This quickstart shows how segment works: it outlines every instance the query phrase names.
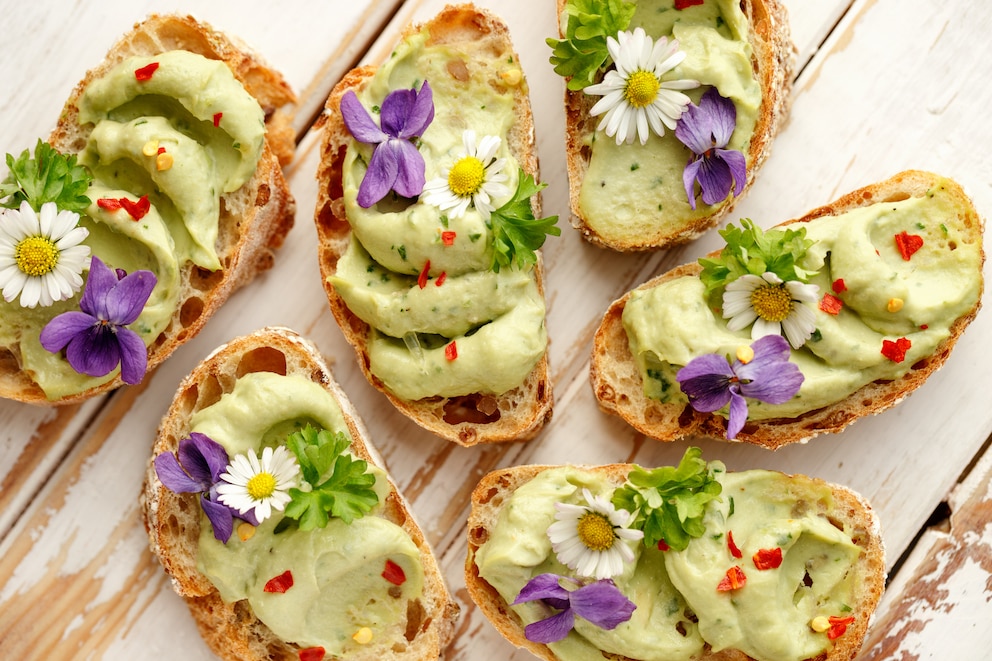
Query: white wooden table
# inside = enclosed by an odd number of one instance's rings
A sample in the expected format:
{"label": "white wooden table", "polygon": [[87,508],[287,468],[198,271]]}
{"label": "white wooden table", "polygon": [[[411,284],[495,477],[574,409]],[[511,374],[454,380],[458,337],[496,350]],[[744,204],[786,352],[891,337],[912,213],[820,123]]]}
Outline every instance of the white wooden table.
{"label": "white wooden table", "polygon": [[[463,610],[448,660],[529,659],[500,638],[466,597],[462,576],[466,501],[477,479],[491,468],[510,464],[632,461],[651,466],[678,461],[685,446],[647,440],[597,409],[586,374],[592,333],[609,302],[648,277],[718,247],[715,231],[682,249],[645,255],[619,255],[584,244],[568,225],[561,80],[552,72],[544,39],[555,32],[554,0],[481,0],[508,22],[530,84],[545,191],[544,212],[562,215],[563,237],[549,239],[545,251],[555,418],[535,441],[465,449],[437,440],[402,417],[364,379],[332,318],[319,282],[312,217],[318,139],[308,128],[331,86],[352,64],[382,60],[407,21],[427,19],[443,5],[442,0],[204,1],[103,0],[98,3],[4,0],[0,35],[0,152],[18,153],[49,133],[72,86],[128,27],[154,9],[187,11],[249,42],[286,76],[299,94],[297,159],[287,173],[298,204],[297,221],[272,270],[232,298],[198,335],[140,385],[77,406],[53,410],[0,401],[0,659],[212,659],[152,555],[139,519],[137,497],[155,430],[180,379],[215,345],[269,324],[290,326],[315,341],[330,360],[431,541]],[[794,217],[847,191],[909,168],[934,170],[962,182],[983,214],[992,213],[992,126],[989,121],[992,3],[918,0],[787,0],[799,56],[792,112],[753,188],[731,218],[750,217],[765,227]],[[944,368],[903,404],[843,432],[772,453],[755,447],[700,441],[706,458],[724,460],[731,469],[764,467],[804,473],[852,486],[871,500],[882,520],[891,581],[861,658],[870,659],[984,659],[992,647],[992,458],[986,442],[992,430],[992,354],[985,344],[992,335],[992,312],[980,312]]]}

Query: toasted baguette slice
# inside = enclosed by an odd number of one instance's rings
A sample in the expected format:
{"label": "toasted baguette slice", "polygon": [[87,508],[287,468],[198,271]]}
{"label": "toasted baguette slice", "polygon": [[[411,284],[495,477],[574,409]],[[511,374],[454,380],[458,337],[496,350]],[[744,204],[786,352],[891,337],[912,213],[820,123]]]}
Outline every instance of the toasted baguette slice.
{"label": "toasted baguette slice", "polygon": [[[741,8],[748,20],[748,40],[752,48],[752,65],[763,95],[759,114],[746,156],[748,177],[741,198],[750,187],[758,170],[769,154],[773,138],[784,123],[791,101],[790,97],[796,48],[791,40],[787,12],[780,0],[742,0]],[[714,226],[731,211],[739,197],[733,197],[710,215],[687,220],[675,228],[650,230],[642,224],[623,235],[603,236],[590,227],[580,209],[579,198],[582,183],[588,170],[591,153],[587,143],[602,118],[590,116],[590,110],[601,97],[566,89],[564,100],[566,115],[566,151],[570,190],[571,223],[591,243],[620,251],[638,251],[670,247],[690,241]],[[564,38],[566,0],[558,0],[559,21],[559,37]],[[665,139],[675,139],[671,131],[666,131]],[[615,176],[620,177],[624,172],[618,171]]]}
{"label": "toasted baguette slice", "polygon": [[[254,616],[247,601],[226,604],[209,580],[196,569],[201,510],[197,494],[177,494],[163,486],[150,462],[141,496],[142,514],[152,550],[172,580],[173,587],[184,598],[204,638],[213,651],[224,659],[298,661],[299,648],[276,638],[272,631]],[[304,377],[324,387],[339,404],[352,438],[351,453],[385,470],[384,462],[368,438],[367,430],[315,346],[287,328],[270,327],[236,339],[218,348],[183,380],[159,428],[152,455],[176,451],[179,441],[190,434],[190,417],[232,390],[237,379],[248,373],[265,372]],[[380,515],[403,528],[417,545],[424,570],[423,599],[408,609],[408,644],[381,657],[382,646],[369,645],[369,653],[351,657],[357,661],[377,659],[418,661],[437,657],[451,640],[459,608],[451,598],[431,548],[407,504],[390,478],[391,490]]]}
{"label": "toasted baguette slice", "polygon": [[[216,248],[222,269],[212,273],[188,262],[180,265],[180,289],[179,304],[169,325],[149,347],[148,366],[150,370],[167,358],[180,345],[197,334],[207,320],[235,290],[251,281],[256,275],[272,266],[275,250],[281,246],[294,221],[295,203],[284,178],[281,166],[290,162],[295,150],[295,139],[287,109],[297,99],[283,77],[240,43],[189,16],[173,15],[153,15],[135,27],[112,47],[103,62],[88,72],[69,97],[49,141],[61,153],[79,153],[85,146],[93,124],[79,125],[79,100],[89,84],[129,57],[153,55],[172,50],[185,50],[225,62],[251,95],[257,99],[266,116],[266,142],[253,177],[236,191],[223,195]],[[71,404],[118,387],[123,383],[119,376],[103,384],[53,402],[20,368],[17,347],[0,347],[0,397],[35,403]]]}
{"label": "toasted baguette slice", "polygon": [[[359,365],[372,385],[384,393],[399,411],[424,428],[441,437],[465,446],[533,438],[551,417],[553,398],[546,353],[541,358],[521,385],[496,397],[479,393],[456,397],[431,397],[412,401],[398,398],[370,370],[368,343],[369,326],[351,312],[328,279],[336,273],[338,261],[349,246],[351,233],[343,200],[342,167],[347,145],[353,140],[340,114],[340,100],[347,91],[364,89],[376,69],[368,66],[353,70],[334,88],[327,101],[324,115],[321,160],[317,175],[319,185],[315,216],[319,242],[319,263],[331,309],[346,338],[355,349]],[[507,26],[493,14],[470,5],[447,6],[427,24],[409,26],[403,36],[410,36],[427,27],[430,35],[428,45],[445,44],[457,49],[498,53],[513,52]],[[538,162],[535,152],[533,117],[525,83],[506,88],[513,96],[516,120],[510,128],[507,142],[511,152],[525,171],[538,179]],[[543,297],[542,264],[539,256],[535,271],[538,287]],[[531,198],[535,217],[540,217],[539,194]]]}
{"label": "toasted baguette slice", "polygon": [[[545,470],[557,467],[545,465],[526,465],[497,470],[485,476],[473,491],[467,527],[467,557],[465,569],[466,586],[470,597],[500,633],[512,644],[548,661],[568,661],[559,657],[546,645],[530,641],[525,637],[524,624],[496,589],[480,576],[474,555],[489,538],[507,501],[517,489]],[[833,502],[829,510],[821,500],[812,505],[817,514],[828,518],[834,526],[845,530],[862,552],[854,566],[857,595],[850,614],[856,616],[843,636],[834,641],[834,648],[827,654],[817,657],[816,661],[834,661],[853,659],[861,647],[871,617],[884,590],[885,582],[885,556],[879,521],[871,507],[863,497],[846,487],[803,476],[795,476],[831,490]],[[596,466],[575,466],[604,476],[615,488],[621,486],[634,466],[629,463]],[[729,649],[713,652],[707,644],[702,655],[693,657],[693,661],[745,661],[753,658],[739,650]],[[615,661],[626,661],[629,657],[603,652],[603,657]]]}
{"label": "toasted baguette slice", "polygon": [[[839,402],[796,417],[747,422],[735,439],[774,449],[790,443],[804,442],[822,433],[838,432],[859,418],[880,412],[896,404],[918,387],[945,362],[958,338],[979,311],[983,286],[981,266],[984,261],[982,242],[983,221],[960,185],[927,172],[906,171],[889,179],[852,192],[799,218],[782,224],[801,223],[886,201],[895,201],[924,196],[934,185],[943,185],[957,207],[957,216],[946,221],[960,231],[966,243],[977,245],[980,255],[978,268],[979,290],[975,305],[951,325],[950,334],[930,357],[920,360],[900,379],[870,382]],[[619,416],[643,434],[670,442],[693,434],[723,439],[726,432],[726,418],[696,411],[688,405],[666,404],[644,396],[641,376],[630,352],[627,335],[622,324],[622,315],[631,291],[609,306],[595,336],[590,372],[592,388],[602,410]],[[680,266],[641,285],[638,289],[647,289],[678,277],[696,275],[702,270],[698,262]],[[708,255],[715,258],[719,250]]]}

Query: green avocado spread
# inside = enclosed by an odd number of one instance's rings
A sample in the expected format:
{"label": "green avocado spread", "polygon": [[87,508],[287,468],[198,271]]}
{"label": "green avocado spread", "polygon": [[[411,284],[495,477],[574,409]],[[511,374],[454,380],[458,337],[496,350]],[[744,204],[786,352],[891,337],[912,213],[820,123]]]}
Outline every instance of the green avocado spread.
{"label": "green avocado spread", "polygon": [[[652,133],[646,144],[618,144],[601,130],[588,135],[589,165],[583,179],[578,200],[579,210],[589,226],[605,239],[622,241],[631,237],[671,234],[694,219],[712,214],[727,201],[710,206],[697,199],[695,211],[689,206],[682,175],[691,153],[675,136],[673,131],[666,130],[664,137]],[[663,36],[676,39],[687,58],[662,80],[690,79],[700,82],[699,88],[685,92],[696,104],[707,89],[715,87],[722,96],[733,101],[737,114],[736,128],[726,148],[739,151],[747,156],[762,102],[761,87],[754,75],[747,20],[736,0],[712,0],[677,11],[671,1],[636,0],[637,7],[628,29],[642,28],[655,40]]]}
{"label": "green avocado spread", "polygon": [[[238,189],[253,176],[264,142],[265,126],[262,108],[235,77],[225,63],[182,50],[152,56],[126,59],[87,86],[78,102],[80,124],[92,126],[78,161],[89,167],[95,177],[87,194],[92,203],[79,222],[90,231],[84,242],[108,266],[130,272],[140,269],[151,270],[158,280],[154,290],[140,317],[130,327],[150,346],[169,325],[177,309],[183,285],[179,271],[190,262],[211,271],[222,268],[216,251],[221,195]],[[77,374],[62,356],[51,354],[37,340],[45,324],[59,313],[78,309],[81,292],[50,307],[26,308],[0,300],[0,347],[6,347],[18,358],[21,369],[40,386],[50,400],[62,398],[113,379],[117,370],[101,378]],[[150,203],[147,213],[137,220],[124,209],[108,210],[97,203],[101,199],[138,201],[144,195]],[[135,72],[159,64],[146,80],[139,80]]]}
{"label": "green avocado spread", "polygon": [[[606,652],[644,661],[690,660],[709,646],[713,652],[736,648],[761,661],[797,661],[815,657],[833,646],[826,633],[811,628],[813,618],[848,613],[857,587],[853,566],[861,552],[848,531],[841,530],[826,518],[833,499],[829,488],[808,478],[767,471],[720,472],[715,474],[723,489],[721,497],[707,504],[703,517],[706,533],[690,540],[684,551],[656,549],[639,542],[630,544],[636,558],[613,580],[620,592],[636,606],[631,619],[608,631],[576,616],[574,628],[563,640],[548,645],[559,658],[574,661],[598,661]],[[580,494],[583,488],[609,500],[615,487],[603,475],[573,467],[549,468],[517,489],[504,504],[486,542],[474,554],[479,573],[509,604],[532,577],[549,572],[565,576],[574,575],[557,560],[546,531],[555,518],[555,502],[583,504]],[[547,618],[554,612],[537,600],[510,607],[526,624]],[[760,551],[778,548],[782,554],[781,566],[759,570],[752,559]],[[746,574],[744,586],[733,590],[716,589],[734,565]],[[733,557],[727,540],[730,533],[742,557]]]}
{"label": "green avocado spread", "polygon": [[[803,224],[807,238],[814,242],[799,264],[815,274],[808,281],[818,286],[820,299],[828,293],[842,300],[842,307],[836,316],[815,306],[816,328],[812,338],[798,349],[792,349],[790,358],[801,370],[804,380],[796,397],[777,405],[749,399],[748,419],[791,418],[836,403],[871,381],[898,379],[934,352],[948,336],[955,321],[975,306],[981,289],[981,246],[964,235],[955,200],[945,187],[938,184],[922,196],[861,207],[836,216],[824,216]],[[670,280],[655,287],[633,291],[622,316],[631,351],[639,367],[646,395],[666,403],[687,403],[675,379],[678,369],[695,357],[706,353],[735,354],[737,348],[750,343],[750,327],[732,333],[713,301],[709,301],[700,277],[690,276]],[[922,238],[922,247],[905,260],[894,238],[903,232]],[[883,353],[883,341],[895,342],[904,337],[911,345],[899,363]],[[843,282],[843,291],[837,292],[836,282]]]}
{"label": "green avocado spread", "polygon": [[[374,645],[387,651],[395,641],[401,641],[406,631],[408,606],[422,597],[424,577],[418,548],[404,529],[379,515],[391,487],[383,471],[369,464],[380,503],[370,513],[349,523],[332,517],[326,527],[305,531],[294,525],[279,529],[287,520],[277,510],[243,541],[236,532],[226,544],[215,539],[208,517],[202,514],[197,567],[228,602],[247,600],[253,613],[281,639],[305,648],[320,646],[331,656],[348,658],[348,653]],[[250,373],[238,379],[233,390],[191,417],[191,431],[203,433],[224,446],[230,456],[283,443],[289,434],[309,424],[350,435],[338,404],[323,387],[305,378],[267,373]],[[265,583],[289,570],[293,586],[284,592],[265,592]],[[387,561],[398,565],[406,579],[398,586],[383,576]],[[359,642],[353,637],[362,629],[371,630],[371,641]]]}
{"label": "green avocado spread", "polygon": [[[353,239],[330,281],[351,311],[369,325],[368,348],[371,372],[394,394],[405,401],[435,396],[449,397],[474,393],[501,394],[522,384],[546,350],[545,305],[532,267],[489,270],[493,257],[493,230],[472,205],[460,218],[451,218],[432,205],[391,195],[369,208],[361,208],[356,199],[373,147],[352,141],[343,163],[343,196]],[[464,130],[502,138],[496,157],[505,160],[506,186],[514,191],[520,167],[506,145],[514,119],[514,96],[511,87],[522,84],[520,67],[511,52],[461,51],[449,45],[427,45],[428,34],[423,32],[404,39],[358,96],[366,109],[377,109],[390,91],[420,86],[427,79],[433,94],[435,115],[416,145],[425,160],[427,182],[441,175],[441,168],[460,157]],[[493,200],[497,208],[507,200]]]}

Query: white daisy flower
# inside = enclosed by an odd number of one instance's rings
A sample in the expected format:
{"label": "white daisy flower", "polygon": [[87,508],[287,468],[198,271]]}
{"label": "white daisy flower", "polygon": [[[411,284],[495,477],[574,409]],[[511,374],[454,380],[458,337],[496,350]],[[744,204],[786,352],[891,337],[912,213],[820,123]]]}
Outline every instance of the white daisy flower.
{"label": "white daisy flower", "polygon": [[753,324],[751,336],[754,340],[767,335],[785,335],[793,348],[799,348],[810,338],[815,328],[815,312],[803,303],[814,303],[817,299],[819,289],[816,285],[792,281],[784,282],[775,273],[767,272],[760,276],[750,274],[739,277],[726,286],[723,296],[723,317],[729,320],[727,326],[729,330],[736,331]]}
{"label": "white daisy flower", "polygon": [[618,510],[604,497],[592,495],[587,487],[582,492],[587,505],[555,504],[556,509],[555,522],[549,526],[547,533],[559,561],[581,576],[599,579],[610,578],[623,572],[625,563],[634,561],[634,553],[625,540],[641,540],[644,532],[628,528],[634,516],[625,510]]}
{"label": "white daisy flower", "polygon": [[476,147],[476,133],[470,129],[463,132],[464,154],[449,168],[441,168],[441,176],[426,183],[422,195],[422,200],[448,213],[451,218],[459,218],[464,215],[470,203],[478,210],[485,221],[496,207],[494,201],[508,196],[510,192],[505,183],[509,177],[502,171],[506,163],[506,158],[495,158],[502,140],[497,136],[483,136]]}
{"label": "white daisy flower", "polygon": [[616,39],[607,36],[608,51],[616,66],[606,73],[602,82],[585,88],[586,93],[603,96],[591,109],[590,114],[596,116],[605,113],[597,128],[616,140],[617,144],[633,143],[636,132],[641,144],[646,144],[651,131],[663,137],[666,127],[672,131],[690,103],[690,98],[680,91],[698,87],[700,82],[693,80],[675,80],[661,81],[662,77],[685,59],[686,53],[679,50],[678,40],[669,41],[664,35],[655,42],[639,26],[632,32],[620,31]]}
{"label": "white daisy flower", "polygon": [[260,460],[256,454],[255,449],[251,449],[245,454],[236,455],[221,475],[221,480],[217,487],[220,502],[237,510],[243,515],[252,509],[259,523],[270,517],[273,508],[282,511],[291,498],[288,493],[289,489],[296,486],[299,474],[299,468],[295,459],[284,445],[276,448],[265,447]]}
{"label": "white daisy flower", "polygon": [[0,209],[0,286],[5,301],[10,302],[20,295],[20,305],[29,309],[40,305],[46,307],[71,297],[82,288],[83,280],[80,274],[88,264],[90,247],[80,243],[88,236],[88,230],[77,226],[80,216],[72,211],[59,211],[54,202],[44,203],[38,215],[26,201],[21,203],[20,209]]}

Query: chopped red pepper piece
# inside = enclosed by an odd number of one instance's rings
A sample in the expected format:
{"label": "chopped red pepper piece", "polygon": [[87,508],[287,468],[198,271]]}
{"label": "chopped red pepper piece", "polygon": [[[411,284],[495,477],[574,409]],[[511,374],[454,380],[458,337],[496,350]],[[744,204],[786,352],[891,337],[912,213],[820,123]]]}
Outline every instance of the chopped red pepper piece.
{"label": "chopped red pepper piece", "polygon": [[164,147],[159,147],[156,152],[157,154],[161,154],[166,152],[166,148]]}
{"label": "chopped red pepper piece", "polygon": [[848,289],[845,282],[843,278],[840,278],[835,280],[832,284],[832,288],[835,293],[842,293]]}
{"label": "chopped red pepper piece", "polygon": [[427,260],[418,278],[418,285],[421,289],[425,288],[429,278],[430,260]]}
{"label": "chopped red pepper piece", "polygon": [[130,216],[136,221],[144,217],[148,212],[150,208],[150,203],[147,194],[140,197],[137,202],[133,202],[127,198],[120,198],[119,201],[121,207],[125,209]]}
{"label": "chopped red pepper piece", "polygon": [[160,66],[158,62],[153,62],[145,66],[135,70],[135,76],[136,80],[143,82],[151,79],[154,73]]}
{"label": "chopped red pepper piece", "polygon": [[922,324],[920,327],[921,330],[926,330],[929,328],[928,324]]}
{"label": "chopped red pepper piece", "polygon": [[324,657],[326,653],[324,647],[311,647],[299,650],[299,657],[300,661],[321,661]]}
{"label": "chopped red pepper piece", "polygon": [[911,235],[904,231],[899,234],[895,235],[895,241],[901,255],[904,260],[909,261],[912,255],[923,246],[924,242],[921,236],[917,235]]}
{"label": "chopped red pepper piece", "polygon": [[674,6],[676,10],[683,10],[689,7],[697,5],[702,5],[704,2],[704,0],[675,0]]}
{"label": "chopped red pepper piece", "polygon": [[736,590],[744,586],[746,582],[746,576],[740,566],[734,566],[727,570],[726,575],[717,587],[717,591],[731,591]]}
{"label": "chopped red pepper piece", "polygon": [[657,545],[658,550],[662,551],[666,551],[670,550],[671,547],[664,541],[666,540],[660,539]]}
{"label": "chopped red pepper piece", "polygon": [[223,114],[222,112],[218,112],[213,115],[212,119],[213,121],[213,126],[218,127],[222,118]]}
{"label": "chopped red pepper piece", "polygon": [[385,568],[381,575],[386,580],[391,583],[398,586],[402,585],[406,580],[405,572],[403,570],[400,566],[391,560],[387,559],[385,564]]}
{"label": "chopped red pepper piece", "polygon": [[454,243],[456,236],[456,232],[452,231],[443,231],[441,234],[442,243],[446,246],[450,246]]}
{"label": "chopped red pepper piece", "polygon": [[119,199],[111,198],[101,198],[97,200],[97,204],[99,208],[109,211],[115,211],[121,209],[121,203]]}
{"label": "chopped red pepper piece", "polygon": [[445,357],[448,361],[452,361],[457,359],[458,355],[456,343],[454,340],[445,347]]}
{"label": "chopped red pepper piece", "polygon": [[831,626],[827,633],[828,639],[833,640],[839,637],[845,633],[848,625],[854,622],[855,618],[852,616],[842,618],[834,616],[830,616],[828,620]]}
{"label": "chopped red pepper piece", "polygon": [[901,363],[905,359],[906,353],[911,347],[911,341],[903,336],[895,341],[883,340],[881,352],[885,357],[897,363]]}
{"label": "chopped red pepper piece", "polygon": [[264,592],[269,593],[284,593],[293,586],[294,583],[292,574],[290,570],[286,570],[285,572],[267,581],[263,589]]}
{"label": "chopped red pepper piece", "polygon": [[782,564],[783,558],[782,548],[777,547],[770,549],[761,549],[753,555],[752,559],[755,566],[758,570],[765,570],[778,568]]}
{"label": "chopped red pepper piece", "polygon": [[837,297],[829,293],[825,293],[819,304],[819,309],[831,315],[838,315],[843,306],[843,301]]}
{"label": "chopped red pepper piece", "polygon": [[728,548],[730,552],[733,557],[739,559],[743,557],[741,550],[737,546],[734,541],[732,531],[728,530],[727,535],[727,542]]}
{"label": "chopped red pepper piece", "polygon": [[438,277],[435,283],[435,286],[440,287],[445,282],[446,278],[446,272],[442,272]]}

